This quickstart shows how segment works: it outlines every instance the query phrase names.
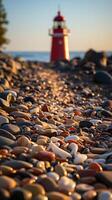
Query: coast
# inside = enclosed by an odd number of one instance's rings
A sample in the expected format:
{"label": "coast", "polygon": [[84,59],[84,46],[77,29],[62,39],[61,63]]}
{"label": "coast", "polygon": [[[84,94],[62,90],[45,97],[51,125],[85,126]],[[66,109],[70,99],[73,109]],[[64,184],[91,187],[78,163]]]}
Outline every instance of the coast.
{"label": "coast", "polygon": [[103,200],[112,200],[112,56],[107,57],[104,52],[97,52],[93,50],[89,50],[85,55],[83,59],[79,57],[73,59],[69,61],[58,61],[54,63],[50,63],[34,61],[26,61],[18,57],[14,58],[4,53],[0,52],[0,193],[1,199],[12,200],[18,199],[25,200],[81,200],[79,199],[90,200],[94,199]]}

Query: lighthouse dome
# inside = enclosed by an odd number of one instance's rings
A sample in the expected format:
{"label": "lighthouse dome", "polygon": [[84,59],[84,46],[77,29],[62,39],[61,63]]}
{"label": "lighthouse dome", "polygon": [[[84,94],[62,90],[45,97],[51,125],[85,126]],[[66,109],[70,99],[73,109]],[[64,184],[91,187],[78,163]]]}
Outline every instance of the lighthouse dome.
{"label": "lighthouse dome", "polygon": [[58,13],[56,17],[55,16],[54,21],[60,22],[63,21],[61,22],[65,21],[64,16],[62,16],[60,11],[58,11]]}

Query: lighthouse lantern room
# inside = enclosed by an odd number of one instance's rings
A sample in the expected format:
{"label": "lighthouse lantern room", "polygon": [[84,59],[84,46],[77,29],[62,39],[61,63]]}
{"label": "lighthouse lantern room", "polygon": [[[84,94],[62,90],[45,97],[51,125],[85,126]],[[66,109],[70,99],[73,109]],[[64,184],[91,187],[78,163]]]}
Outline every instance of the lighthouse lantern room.
{"label": "lighthouse lantern room", "polygon": [[63,60],[68,60],[70,59],[69,54],[68,41],[68,37],[69,31],[66,26],[66,22],[63,16],[62,16],[60,11],[58,11],[57,15],[54,19],[53,22],[53,26],[51,30],[49,30],[49,34],[52,38],[51,51],[51,57],[50,59],[52,63],[52,61]]}

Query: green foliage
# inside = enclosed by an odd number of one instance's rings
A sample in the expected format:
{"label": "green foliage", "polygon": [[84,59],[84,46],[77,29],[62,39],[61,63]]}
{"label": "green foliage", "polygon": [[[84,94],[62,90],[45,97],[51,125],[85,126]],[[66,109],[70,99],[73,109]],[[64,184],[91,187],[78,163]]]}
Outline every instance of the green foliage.
{"label": "green foliage", "polygon": [[7,45],[9,41],[6,37],[7,28],[6,27],[8,24],[7,18],[7,14],[4,7],[2,0],[0,0],[0,48],[4,46],[6,43]]}

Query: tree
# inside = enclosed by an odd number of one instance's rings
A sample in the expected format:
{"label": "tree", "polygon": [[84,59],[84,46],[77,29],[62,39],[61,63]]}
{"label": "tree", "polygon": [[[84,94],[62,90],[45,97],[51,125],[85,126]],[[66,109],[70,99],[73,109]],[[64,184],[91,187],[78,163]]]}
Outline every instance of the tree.
{"label": "tree", "polygon": [[3,48],[6,43],[7,45],[9,41],[6,37],[7,28],[5,27],[8,25],[7,14],[4,7],[2,0],[0,0],[0,49],[2,47]]}

